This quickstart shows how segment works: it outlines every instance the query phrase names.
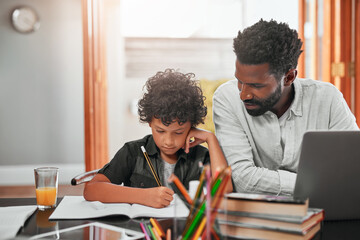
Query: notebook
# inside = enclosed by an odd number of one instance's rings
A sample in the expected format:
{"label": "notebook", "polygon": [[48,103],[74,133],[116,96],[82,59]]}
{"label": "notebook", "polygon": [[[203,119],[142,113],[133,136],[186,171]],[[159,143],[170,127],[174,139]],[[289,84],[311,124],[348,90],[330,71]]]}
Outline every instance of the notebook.
{"label": "notebook", "polygon": [[309,198],[309,207],[320,208],[325,209],[325,220],[360,219],[360,131],[312,131],[304,134],[294,193],[294,197],[302,199]]}

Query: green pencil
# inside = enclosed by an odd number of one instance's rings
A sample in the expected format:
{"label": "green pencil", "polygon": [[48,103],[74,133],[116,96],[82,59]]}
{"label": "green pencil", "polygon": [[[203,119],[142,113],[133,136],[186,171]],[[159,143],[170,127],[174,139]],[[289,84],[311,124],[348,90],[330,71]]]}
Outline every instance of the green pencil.
{"label": "green pencil", "polygon": [[157,237],[156,237],[154,232],[153,231],[151,226],[149,225],[147,225],[148,228],[150,232],[153,239],[156,240],[157,240]]}

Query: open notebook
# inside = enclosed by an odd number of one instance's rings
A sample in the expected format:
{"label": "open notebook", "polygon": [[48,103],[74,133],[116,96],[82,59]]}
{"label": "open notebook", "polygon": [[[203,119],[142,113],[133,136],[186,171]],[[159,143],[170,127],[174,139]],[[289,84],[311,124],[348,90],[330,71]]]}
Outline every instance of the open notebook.
{"label": "open notebook", "polygon": [[185,217],[189,215],[189,210],[178,196],[174,194],[174,199],[168,207],[162,208],[154,208],[142,205],[137,204],[117,203],[102,203],[97,201],[91,202],[92,201],[87,201],[81,196],[65,196],[52,214],[49,219],[86,219],[95,218],[113,215],[125,215],[131,218],[144,217],[172,218],[175,217]]}

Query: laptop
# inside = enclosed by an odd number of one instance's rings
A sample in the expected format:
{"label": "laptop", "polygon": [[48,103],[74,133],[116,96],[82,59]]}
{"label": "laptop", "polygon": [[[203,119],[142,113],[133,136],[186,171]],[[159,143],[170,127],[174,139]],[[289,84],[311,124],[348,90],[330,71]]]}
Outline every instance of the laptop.
{"label": "laptop", "polygon": [[317,208],[321,208],[325,210],[325,220],[333,220],[360,219],[360,131],[312,131],[304,134],[303,139],[297,176],[294,193],[294,198],[304,199],[309,198],[309,207]]}

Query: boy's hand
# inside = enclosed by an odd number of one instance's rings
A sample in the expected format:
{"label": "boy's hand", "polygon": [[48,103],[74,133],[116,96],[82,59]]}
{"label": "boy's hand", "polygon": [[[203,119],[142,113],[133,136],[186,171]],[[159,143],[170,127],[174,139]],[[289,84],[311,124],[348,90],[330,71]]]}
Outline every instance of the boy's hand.
{"label": "boy's hand", "polygon": [[163,187],[159,187],[144,189],[145,191],[146,189],[146,196],[144,196],[144,205],[145,205],[156,208],[162,208],[170,205],[170,203],[173,199],[173,197],[174,191],[166,187],[161,186]]}
{"label": "boy's hand", "polygon": [[[212,132],[205,130],[197,128],[191,128],[191,129],[189,132],[185,142],[184,149],[185,152],[188,153],[190,148],[200,144],[206,142],[208,143],[209,139],[214,135]],[[194,139],[192,142],[191,139],[194,138]]]}

